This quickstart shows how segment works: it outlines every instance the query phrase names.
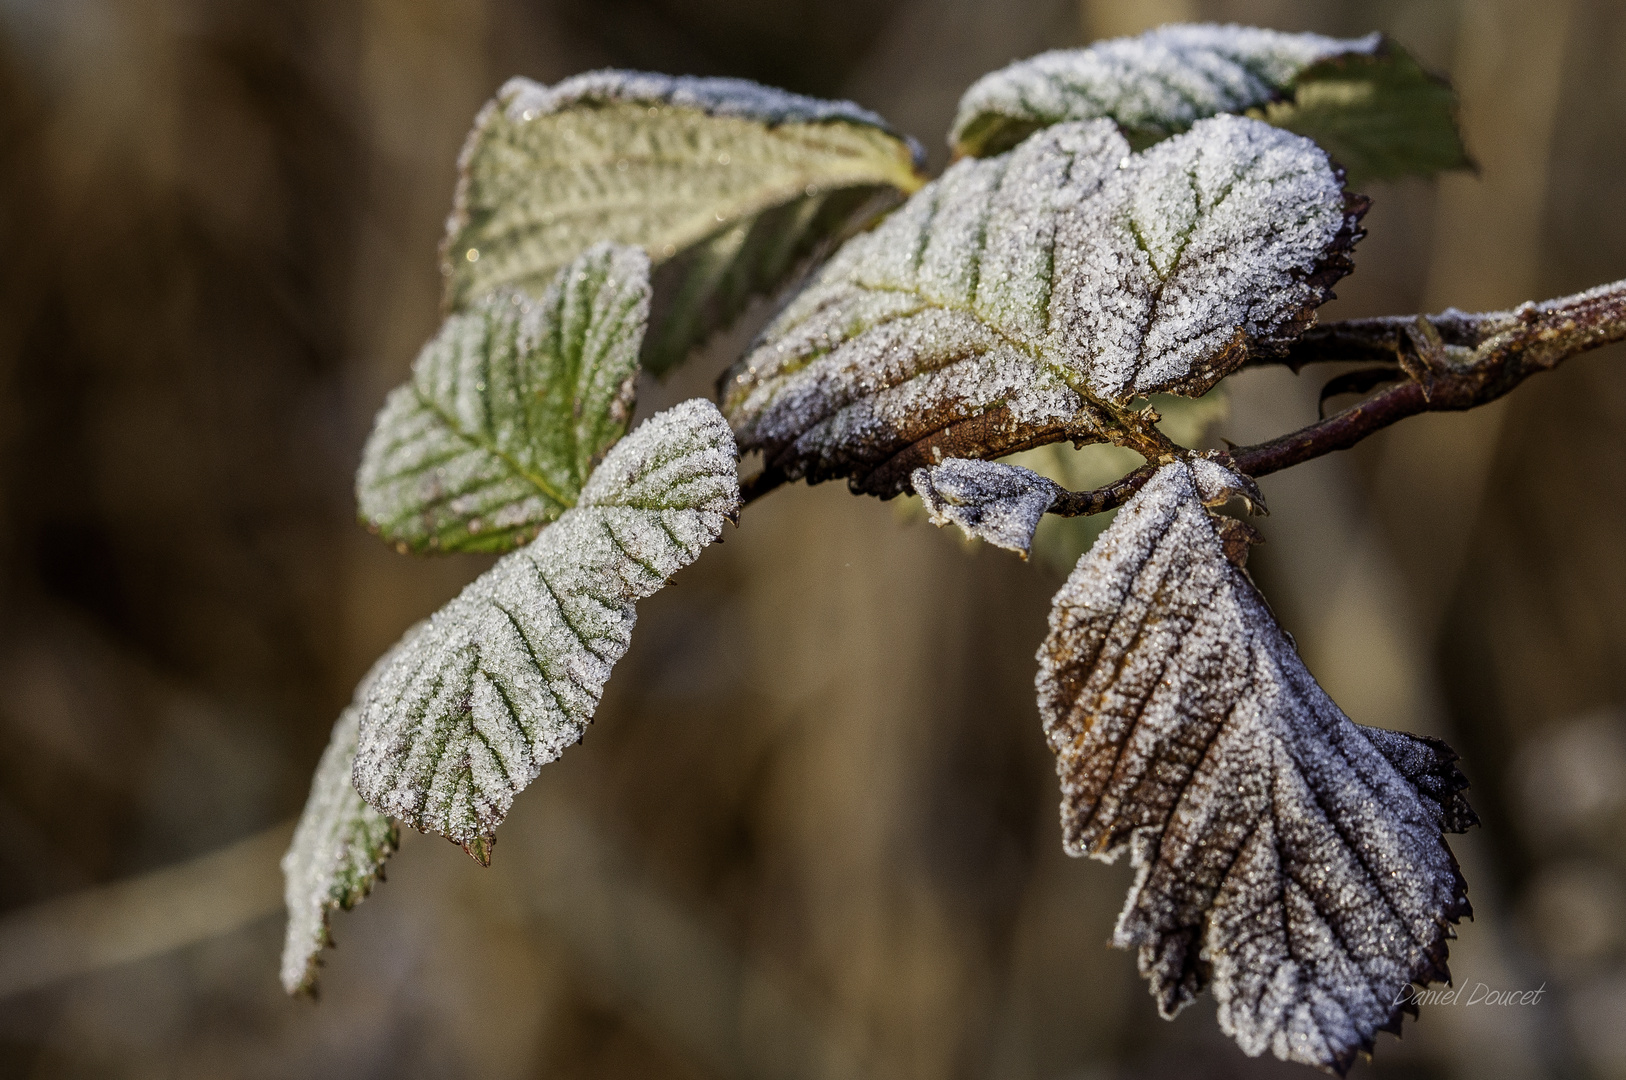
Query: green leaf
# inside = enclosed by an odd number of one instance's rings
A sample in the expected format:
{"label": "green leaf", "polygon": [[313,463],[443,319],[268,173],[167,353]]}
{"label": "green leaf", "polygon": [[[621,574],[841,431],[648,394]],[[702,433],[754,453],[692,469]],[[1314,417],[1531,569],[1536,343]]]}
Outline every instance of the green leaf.
{"label": "green leaf", "polygon": [[762,451],[765,465],[790,479],[848,477],[855,490],[888,496],[907,490],[912,470],[948,457],[990,458],[1062,438],[1099,442],[1124,420],[1132,397],[1162,392],[1198,396],[1255,352],[1272,351],[1307,328],[1334,280],[1346,273],[1363,202],[1348,200],[1325,154],[1310,141],[1250,119],[1222,115],[1135,156],[1109,120],[1055,125],[1005,156],[959,162],[875,230],[849,242],[771,325],[725,380],[722,399],[743,451]]}
{"label": "green leaf", "polygon": [[[328,923],[333,912],[352,908],[368,895],[375,880],[382,880],[382,866],[398,847],[399,835],[395,823],[366,804],[352,786],[351,776],[363,703],[377,675],[394,659],[403,646],[397,646],[377,662],[357,687],[352,704],[341,712],[315,773],[310,794],[281,867],[285,877],[285,903],[288,915],[280,978],[288,994],[315,992],[320,952],[332,942]],[[402,639],[405,644],[427,624],[419,623]]]}
{"label": "green leaf", "polygon": [[356,482],[360,516],[369,527],[405,551],[505,551],[524,542],[574,504],[594,465],[625,431],[634,404],[639,350],[647,317],[650,291],[648,261],[636,248],[606,244],[596,245],[556,274],[539,301],[508,290],[488,295],[464,313],[451,316],[415,361],[412,380],[389,395],[366,446]]}
{"label": "green leaf", "polygon": [[1306,69],[1296,82],[1293,101],[1266,104],[1261,114],[1268,122],[1314,139],[1347,171],[1351,182],[1361,183],[1472,167],[1455,121],[1456,96],[1447,82],[1423,69],[1406,51],[1390,42],[1379,53],[1369,55],[1353,54],[1328,59]]}
{"label": "green leaf", "polygon": [[1223,113],[1248,113],[1317,140],[1356,182],[1470,166],[1455,124],[1455,98],[1448,84],[1424,71],[1404,49],[1376,34],[1353,40],[1233,26],[1180,25],[1163,27],[1135,37],[1102,41],[1084,49],[1052,51],[1011,65],[977,81],[962,98],[949,141],[959,155],[986,156],[1009,149],[1033,132],[1062,121],[1112,118],[1136,148],[1142,148],[1189,127],[1199,119]]}
{"label": "green leaf", "polygon": [[528,546],[504,557],[432,618],[426,629],[404,642],[396,659],[383,670],[365,704],[352,780],[372,806],[419,829],[447,835],[484,863],[514,796],[580,735],[595,709],[611,668],[628,647],[637,601],[652,594],[719,535],[723,524],[740,507],[735,446],[727,425],[713,404],[696,398],[655,416],[614,447],[582,490],[579,502]]}
{"label": "green leaf", "polygon": [[751,296],[777,289],[806,257],[871,222],[878,212],[921,185],[919,148],[890,129],[881,118],[850,103],[811,99],[736,79],[683,78],[604,70],[575,77],[549,88],[521,79],[511,80],[481,112],[460,159],[462,172],[442,254],[447,306],[457,311],[498,286],[538,291],[567,260],[603,238],[642,247],[658,265],[689,253],[678,269],[662,275],[662,299],[644,359],[651,370],[663,371],[739,312]]}

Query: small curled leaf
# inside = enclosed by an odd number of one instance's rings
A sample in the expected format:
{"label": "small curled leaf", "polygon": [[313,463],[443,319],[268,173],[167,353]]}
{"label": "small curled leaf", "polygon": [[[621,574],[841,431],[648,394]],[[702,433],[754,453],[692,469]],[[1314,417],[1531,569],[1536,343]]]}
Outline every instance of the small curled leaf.
{"label": "small curled leaf", "polygon": [[1173,24],[1133,37],[1102,41],[1083,49],[1051,51],[1013,64],[980,79],[963,95],[949,139],[958,154],[982,157],[1006,151],[1035,131],[1060,122],[1111,118],[1135,146],[1143,147],[1191,127],[1197,120],[1222,113],[1247,113],[1316,140],[1358,183],[1469,166],[1455,121],[1455,98],[1447,82],[1425,72],[1404,49],[1376,34],[1352,40],[1235,26]]}
{"label": "small curled leaf", "polygon": [[447,308],[458,311],[499,286],[539,292],[562,265],[601,239],[640,246],[658,266],[656,316],[644,353],[645,365],[658,372],[680,361],[692,346],[736,316],[752,296],[777,290],[807,257],[865,224],[919,184],[920,149],[874,114],[850,103],[814,99],[736,79],[682,77],[609,70],[579,75],[548,88],[525,79],[511,79],[478,116],[460,159],[461,175],[442,253]]}
{"label": "small curled leaf", "polygon": [[1134,950],[1162,1013],[1170,1017],[1210,984],[1219,1003],[1219,1025],[1245,1050],[1344,1072],[1380,1029],[1398,1032],[1411,984],[1450,979],[1446,961],[1452,923],[1470,913],[1465,884],[1441,831],[1461,831],[1476,821],[1461,793],[1466,784],[1443,742],[1353,724],[1316,684],[1250,581],[1225,555],[1222,530],[1205,504],[1246,485],[1205,483],[1185,461],[1161,468],[1121,511],[1056,596],[1037,680],[1040,708],[1062,782],[1062,824],[1068,852],[1112,860],[1127,849],[1138,874],[1114,933],[1113,944]]}
{"label": "small curled leaf", "polygon": [[488,862],[495,831],[518,792],[580,736],[594,711],[612,667],[629,645],[637,601],[654,593],[678,570],[693,561],[740,506],[735,447],[727,425],[711,403],[696,398],[656,415],[614,446],[583,487],[578,502],[529,545],[504,557],[402,644],[396,657],[382,670],[364,701],[353,779],[357,791],[377,810],[461,844],[481,862]]}
{"label": "small curled leaf", "polygon": [[505,551],[525,542],[574,503],[596,463],[625,432],[634,405],[639,350],[649,309],[649,263],[638,248],[598,243],[558,272],[538,301],[510,290],[488,295],[465,313],[451,315],[415,361],[411,381],[390,393],[366,445],[356,481],[362,522],[406,551]]}
{"label": "small curled leaf", "polygon": [[1160,392],[1198,396],[1255,352],[1272,352],[1305,329],[1337,278],[1348,272],[1364,201],[1346,197],[1339,176],[1314,143],[1250,119],[1224,116],[1198,122],[1191,130],[1136,156],[1108,120],[1055,125],[1000,158],[960,161],[871,233],[850,240],[763,334],[722,383],[723,406],[745,451],[761,450],[767,466],[790,479],[847,476],[855,490],[889,497],[907,489],[913,470],[945,457],[991,458],[1065,437],[1081,442],[1104,441],[1130,397]]}
{"label": "small curled leaf", "polygon": [[315,993],[320,952],[331,943],[329,920],[336,910],[349,910],[367,896],[376,880],[383,880],[383,865],[399,846],[397,825],[365,803],[350,783],[363,701],[373,681],[425,624],[410,629],[399,645],[380,659],[358,685],[351,705],[343,709],[317,767],[308,799],[281,867],[285,880],[285,904],[288,916],[280,975],[283,987],[288,994]]}
{"label": "small curled leaf", "polygon": [[1055,483],[1024,467],[967,459],[951,458],[935,465],[918,469],[912,475],[913,488],[926,504],[931,522],[939,526],[954,523],[967,535],[1015,552],[1027,559],[1038,524],[1061,490]]}

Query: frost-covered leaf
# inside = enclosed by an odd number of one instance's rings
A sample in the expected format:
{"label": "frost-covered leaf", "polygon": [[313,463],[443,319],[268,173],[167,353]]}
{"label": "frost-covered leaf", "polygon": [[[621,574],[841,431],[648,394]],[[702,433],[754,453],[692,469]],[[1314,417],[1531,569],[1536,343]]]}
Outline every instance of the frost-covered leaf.
{"label": "frost-covered leaf", "polygon": [[1455,121],[1455,98],[1448,84],[1424,71],[1404,49],[1376,34],[1353,40],[1234,26],[1174,25],[1077,49],[1048,52],[991,73],[974,84],[962,98],[949,141],[960,155],[986,156],[1009,149],[1035,131],[1059,122],[1107,117],[1119,125],[1134,146],[1141,147],[1191,127],[1198,119],[1223,113],[1249,113],[1317,140],[1357,182],[1468,166]]}
{"label": "frost-covered leaf", "polygon": [[1061,490],[1055,483],[1026,468],[972,459],[952,458],[914,471],[911,485],[924,502],[932,523],[940,526],[953,523],[967,535],[1028,557],[1036,527]]}
{"label": "frost-covered leaf", "polygon": [[650,293],[648,260],[637,247],[597,244],[558,272],[539,300],[506,289],[486,296],[464,313],[451,315],[415,361],[411,380],[391,393],[376,420],[356,479],[361,520],[404,551],[504,551],[528,540],[573,504],[596,463],[626,430],[635,397],[639,347],[647,319]]}
{"label": "frost-covered leaf", "polygon": [[[375,880],[381,880],[383,863],[396,851],[399,839],[396,824],[366,804],[352,786],[351,778],[362,706],[371,684],[403,648],[400,644],[380,659],[358,685],[352,704],[342,711],[316,770],[308,799],[281,867],[285,878],[285,904],[288,915],[280,976],[287,993],[314,993],[321,950],[332,942],[328,923],[333,912],[352,908],[368,895]],[[404,635],[403,646],[425,625],[421,623]]]}
{"label": "frost-covered leaf", "polygon": [[866,223],[898,197],[921,186],[919,147],[893,132],[880,117],[851,103],[816,100],[736,79],[674,77],[625,71],[598,71],[574,77],[549,88],[524,79],[510,80],[479,115],[460,158],[461,176],[442,254],[447,306],[455,311],[498,286],[540,291],[559,267],[597,241],[606,239],[642,247],[656,263],[673,261],[658,278],[657,318],[645,347],[645,363],[657,372],[682,359],[689,348],[736,315],[752,295],[775,290],[807,255]]}
{"label": "frost-covered leaf", "polygon": [[655,416],[614,446],[582,490],[579,501],[529,545],[506,556],[430,619],[380,674],[365,701],[353,777],[356,788],[372,806],[421,830],[437,832],[463,845],[483,863],[514,796],[580,735],[591,718],[611,669],[629,644],[637,600],[649,596],[719,536],[724,520],[737,512],[739,497],[735,448],[727,424],[712,404],[696,398]]}
{"label": "frost-covered leaf", "polygon": [[792,479],[849,476],[854,489],[888,496],[906,489],[913,469],[945,457],[994,457],[1066,436],[1097,441],[1113,407],[1154,391],[1199,395],[1256,351],[1271,351],[1306,328],[1335,280],[1346,272],[1364,201],[1347,199],[1337,173],[1314,143],[1254,120],[1222,115],[1136,155],[1106,120],[1055,125],[1000,158],[959,161],[878,228],[849,242],[770,326],[723,382],[723,402],[744,451],[762,450],[766,464]]}
{"label": "frost-covered leaf", "polygon": [[1347,40],[1306,33],[1289,33],[1230,25],[1168,25],[1137,36],[1100,41],[1084,49],[1056,50],[1020,61],[978,79],[961,98],[949,142],[962,155],[985,156],[1011,148],[1036,130],[1063,121],[1109,118],[1140,146],[1187,129],[1200,119],[1223,113],[1240,113],[1287,97],[1296,79],[1312,65],[1337,56],[1378,54],[1384,43],[1380,34]]}
{"label": "frost-covered leaf", "polygon": [[1474,824],[1452,752],[1438,741],[1356,725],[1320,690],[1246,575],[1226,559],[1216,518],[1204,505],[1247,491],[1211,461],[1165,465],[1120,512],[1056,597],[1037,681],[1041,711],[1062,782],[1062,820],[1067,850],[1111,860],[1127,849],[1139,872],[1113,936],[1115,945],[1135,949],[1163,1015],[1172,1015],[1212,983],[1222,1028],[1250,1055],[1262,1053],[1343,1071],[1379,1030],[1398,1031],[1407,985],[1449,978],[1445,964],[1452,923],[1470,912],[1462,877],[1441,833]]}

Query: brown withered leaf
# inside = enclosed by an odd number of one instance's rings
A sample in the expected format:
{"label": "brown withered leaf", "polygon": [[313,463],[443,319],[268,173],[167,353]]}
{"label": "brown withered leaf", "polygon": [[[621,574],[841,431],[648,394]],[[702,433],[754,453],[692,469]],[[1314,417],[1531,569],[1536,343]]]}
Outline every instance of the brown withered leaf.
{"label": "brown withered leaf", "polygon": [[1262,1053],[1343,1072],[1380,1030],[1398,1031],[1410,984],[1445,979],[1451,924],[1470,912],[1464,881],[1441,833],[1475,824],[1451,750],[1439,741],[1356,725],[1321,691],[1247,576],[1227,560],[1209,504],[1222,503],[1236,486],[1213,461],[1167,464],[1124,508],[1057,594],[1037,681],[1041,711],[1062,782],[1062,820],[1068,852],[1111,860],[1127,849],[1138,874],[1113,936],[1115,946],[1135,949],[1163,1015],[1171,1016],[1209,985],[1218,1000],[1220,1025],[1250,1056]]}
{"label": "brown withered leaf", "polygon": [[1255,352],[1275,350],[1309,326],[1334,280],[1346,273],[1364,201],[1344,193],[1341,176],[1313,142],[1251,119],[1223,116],[1199,121],[1188,131],[1135,155],[1109,120],[1057,124],[999,157],[958,162],[873,232],[852,239],[770,326],[722,382],[723,404],[743,451],[761,450],[767,467],[788,479],[848,477],[854,490],[888,497],[908,489],[912,470],[946,457],[991,458],[1065,437],[1099,442],[1133,396],[1165,392],[1198,396]]}

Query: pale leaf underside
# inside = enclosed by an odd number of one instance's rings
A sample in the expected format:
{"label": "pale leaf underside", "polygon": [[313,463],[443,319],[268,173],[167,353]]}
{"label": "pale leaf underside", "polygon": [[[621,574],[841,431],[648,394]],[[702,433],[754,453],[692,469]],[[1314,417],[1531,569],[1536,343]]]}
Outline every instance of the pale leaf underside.
{"label": "pale leaf underside", "polygon": [[[314,776],[310,794],[281,867],[285,878],[285,904],[288,915],[280,976],[287,993],[314,993],[321,950],[331,943],[329,920],[336,910],[348,910],[366,897],[375,881],[382,878],[382,866],[398,846],[398,830],[394,822],[365,803],[350,782],[362,705],[372,681],[393,659],[400,647],[381,658],[357,687],[354,702],[341,712]],[[424,624],[418,624],[403,640],[408,641]]]}
{"label": "pale leaf underside", "polygon": [[770,326],[723,381],[723,402],[744,451],[762,450],[766,464],[791,479],[848,476],[855,490],[889,496],[907,489],[912,470],[945,457],[993,457],[1063,437],[1099,442],[1109,406],[1155,391],[1199,395],[1256,351],[1270,351],[1307,328],[1334,280],[1346,272],[1363,201],[1346,198],[1338,175],[1315,144],[1257,121],[1227,115],[1199,122],[1188,132],[1135,155],[1108,120],[1055,125],[1000,158],[958,162],[878,228],[849,242]]}
{"label": "pale leaf underside", "polygon": [[390,393],[365,448],[357,479],[358,510],[365,524],[406,551],[504,551],[526,541],[573,504],[596,463],[626,430],[634,402],[639,352],[649,305],[649,264],[642,251],[600,243],[560,270],[539,301],[508,290],[489,295],[465,313],[452,315],[415,360],[411,381]]}
{"label": "pale leaf underside", "polygon": [[374,807],[421,830],[441,833],[486,861],[497,824],[540,768],[578,740],[596,707],[611,668],[628,646],[638,600],[650,595],[712,542],[739,505],[735,447],[727,425],[713,404],[696,399],[657,415],[615,445],[581,491],[580,501],[528,546],[506,556],[430,619],[380,674],[365,702],[353,778],[357,789]]}
{"label": "pale leaf underside", "polygon": [[1227,561],[1214,515],[1206,508],[1238,490],[1212,462],[1168,464],[1126,505],[1057,595],[1037,681],[1041,711],[1062,782],[1062,821],[1068,851],[1112,859],[1127,848],[1139,873],[1115,932],[1114,944],[1135,950],[1163,1014],[1171,1015],[1211,984],[1223,1029],[1251,1056],[1269,1049],[1281,1058],[1343,1071],[1379,1030],[1398,1031],[1408,984],[1445,979],[1449,925],[1470,912],[1463,881],[1440,830],[1460,831],[1474,822],[1451,751],[1442,742],[1353,724],[1317,685],[1245,574]]}
{"label": "pale leaf underside", "polygon": [[1237,26],[1172,25],[1134,37],[1106,40],[1081,49],[1051,51],[1010,65],[979,80],[962,97],[949,141],[958,154],[981,157],[1007,150],[1035,131],[1059,122],[1104,118],[1115,121],[1135,146],[1145,146],[1219,113],[1246,113],[1316,140],[1357,183],[1470,166],[1455,120],[1456,99],[1448,83],[1424,71],[1404,49],[1376,34],[1352,40]]}
{"label": "pale leaf underside", "polygon": [[1456,122],[1456,97],[1448,82],[1425,71],[1407,52],[1388,42],[1384,49],[1375,54],[1351,53],[1326,59],[1305,70],[1296,81],[1292,100],[1271,102],[1255,112],[1271,123],[1314,139],[1359,183],[1473,167]]}
{"label": "pale leaf underside", "polygon": [[497,286],[539,291],[560,266],[599,239],[641,246],[657,264],[688,253],[661,277],[657,316],[645,348],[645,365],[661,371],[738,313],[751,296],[775,291],[810,254],[867,222],[891,200],[920,186],[918,146],[893,132],[880,117],[849,103],[817,100],[735,79],[681,77],[605,70],[574,77],[549,88],[524,79],[510,80],[480,114],[461,157],[461,176],[443,250],[447,306],[456,310]]}
{"label": "pale leaf underside", "polygon": [[925,504],[933,525],[956,524],[966,535],[1027,556],[1031,549],[1034,532],[1061,489],[1053,482],[1026,468],[973,459],[949,458],[940,463],[915,470],[910,481]]}

